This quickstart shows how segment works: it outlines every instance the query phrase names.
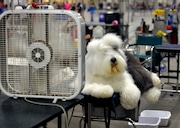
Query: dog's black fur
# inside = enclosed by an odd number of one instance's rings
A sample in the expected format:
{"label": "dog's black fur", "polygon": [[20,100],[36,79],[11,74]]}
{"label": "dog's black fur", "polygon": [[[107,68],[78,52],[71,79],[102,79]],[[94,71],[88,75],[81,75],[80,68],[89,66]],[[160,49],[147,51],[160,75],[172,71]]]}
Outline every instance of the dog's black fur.
{"label": "dog's black fur", "polygon": [[127,58],[127,69],[130,74],[131,74],[135,82],[135,83],[140,90],[142,94],[148,90],[149,89],[153,87],[153,85],[151,77],[151,72],[144,68],[141,64],[139,60],[135,58],[132,54],[127,51],[126,50],[125,54]]}

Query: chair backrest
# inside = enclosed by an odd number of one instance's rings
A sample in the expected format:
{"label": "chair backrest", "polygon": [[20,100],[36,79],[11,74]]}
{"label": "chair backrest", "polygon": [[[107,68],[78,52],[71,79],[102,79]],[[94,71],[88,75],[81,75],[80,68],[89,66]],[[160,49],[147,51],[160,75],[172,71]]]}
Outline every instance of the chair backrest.
{"label": "chair backrest", "polygon": [[143,35],[138,35],[136,41],[136,45],[144,45],[153,46],[162,44],[162,37],[155,36]]}

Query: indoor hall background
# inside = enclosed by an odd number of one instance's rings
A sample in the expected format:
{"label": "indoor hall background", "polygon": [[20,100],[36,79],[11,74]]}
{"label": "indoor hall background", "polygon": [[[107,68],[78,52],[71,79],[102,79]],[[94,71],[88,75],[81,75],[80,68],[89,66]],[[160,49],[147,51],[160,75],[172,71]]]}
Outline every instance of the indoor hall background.
{"label": "indoor hall background", "polygon": [[[163,91],[159,100],[156,104],[151,104],[147,103],[142,97],[140,108],[140,112],[143,110],[147,109],[158,110],[166,110],[171,112],[172,116],[171,116],[169,125],[166,127],[159,127],[162,128],[179,128],[180,126],[180,120],[179,122],[180,116],[180,94],[178,93],[164,92]],[[154,18],[151,13],[151,12],[148,11],[144,13],[139,12],[135,13],[134,20],[133,22],[129,22],[129,36],[131,39],[129,43],[135,41],[135,31],[136,27],[140,25],[141,17],[142,19],[143,17],[147,24],[150,24],[150,28],[153,28],[152,19],[153,18]],[[128,123],[124,121],[116,120],[111,120],[110,128],[128,128]],[[69,128],[79,128],[79,124],[80,118],[74,117],[73,117],[70,124]],[[104,122],[100,122],[92,121],[92,128],[105,128],[105,124]],[[82,110],[82,106],[80,105],[79,105],[75,107],[74,114],[76,116],[83,116]],[[47,124],[47,127],[49,128],[56,128],[57,120],[58,119],[56,119]],[[94,22],[98,22],[99,20],[99,15],[98,10],[94,15]],[[86,20],[87,22],[90,21],[90,16],[89,12],[85,12]],[[126,11],[124,18],[125,22],[127,21],[127,17],[128,15]],[[173,60],[172,63],[172,67],[175,67],[175,63],[173,62],[176,60]],[[180,40],[180,32],[178,29],[178,37]],[[71,111],[69,111],[69,116],[71,115]],[[129,15],[130,17],[131,15],[131,11]],[[162,81],[163,83],[163,78]]]}

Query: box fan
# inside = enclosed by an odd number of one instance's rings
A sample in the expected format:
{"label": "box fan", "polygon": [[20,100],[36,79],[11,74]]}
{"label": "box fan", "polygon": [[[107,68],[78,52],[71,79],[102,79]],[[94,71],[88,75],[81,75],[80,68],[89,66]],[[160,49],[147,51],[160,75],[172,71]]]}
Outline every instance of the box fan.
{"label": "box fan", "polygon": [[[85,57],[85,25],[84,21],[81,16],[77,13],[72,11],[58,10],[36,10],[28,9],[26,10],[11,10],[7,11],[0,15],[0,36],[1,34],[0,43],[0,80],[1,82],[0,87],[3,93],[11,97],[22,97],[58,99],[67,100],[75,98],[80,92],[83,86],[85,77],[85,71],[84,67]],[[66,25],[64,30],[62,28]]]}

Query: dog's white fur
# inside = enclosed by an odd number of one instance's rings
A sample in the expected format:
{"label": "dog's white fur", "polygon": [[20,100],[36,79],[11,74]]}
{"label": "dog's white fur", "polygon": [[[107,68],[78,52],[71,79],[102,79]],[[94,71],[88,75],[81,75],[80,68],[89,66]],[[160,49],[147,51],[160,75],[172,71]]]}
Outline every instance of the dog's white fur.
{"label": "dog's white fur", "polygon": [[122,106],[126,109],[132,109],[136,107],[140,99],[141,93],[140,91],[134,83],[134,81],[130,74],[126,71],[127,65],[126,61],[126,57],[121,47],[122,47],[122,42],[120,38],[114,34],[106,34],[103,38],[99,39],[95,39],[91,41],[88,45],[87,49],[86,62],[86,82],[84,87],[82,91],[83,94],[90,95],[94,97],[101,98],[107,98],[112,96],[114,92],[118,92],[120,95],[120,101]]}
{"label": "dog's white fur", "polygon": [[161,83],[160,78],[157,76],[158,75],[152,72],[151,73],[151,78],[153,85],[153,87],[147,90],[143,95],[143,96],[149,103],[153,103],[153,104],[157,102],[158,101],[161,94],[161,92],[160,88],[161,84],[159,83]]}

